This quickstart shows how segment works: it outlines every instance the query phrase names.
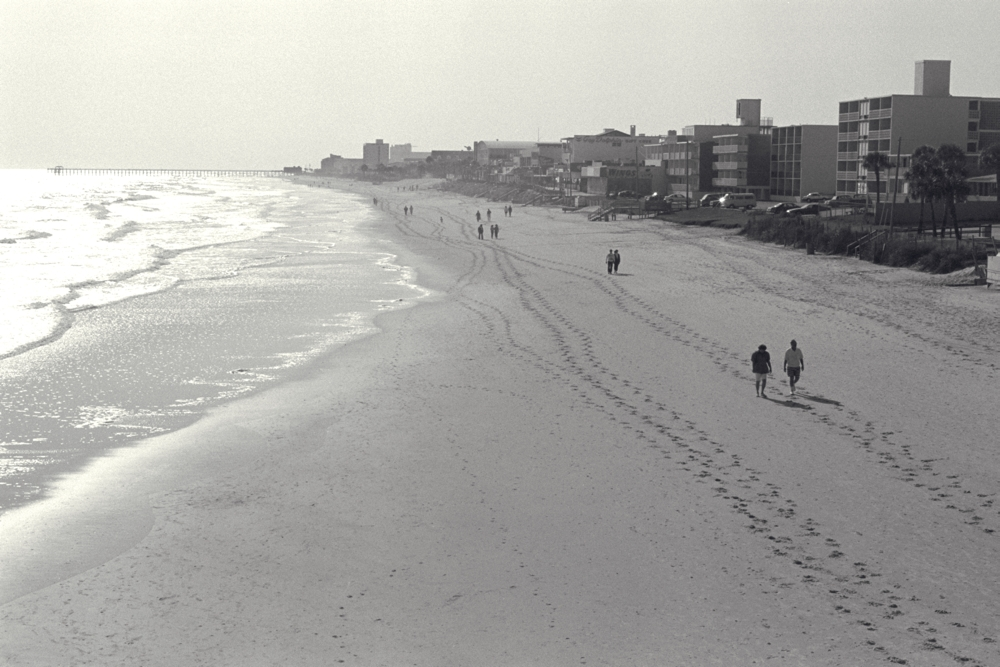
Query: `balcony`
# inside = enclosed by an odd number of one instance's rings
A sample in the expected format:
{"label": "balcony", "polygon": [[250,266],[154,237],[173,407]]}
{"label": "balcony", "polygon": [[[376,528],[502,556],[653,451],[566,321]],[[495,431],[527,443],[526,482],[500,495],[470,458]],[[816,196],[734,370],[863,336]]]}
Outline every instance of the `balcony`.
{"label": "balcony", "polygon": [[745,145],[717,145],[713,147],[713,154],[727,154],[741,152],[746,152],[749,148]]}
{"label": "balcony", "polygon": [[720,161],[713,164],[713,168],[717,171],[725,171],[746,170],[748,165],[747,161]]}
{"label": "balcony", "polygon": [[839,114],[839,122],[843,122],[858,121],[860,117],[859,112],[852,112],[846,113]]}

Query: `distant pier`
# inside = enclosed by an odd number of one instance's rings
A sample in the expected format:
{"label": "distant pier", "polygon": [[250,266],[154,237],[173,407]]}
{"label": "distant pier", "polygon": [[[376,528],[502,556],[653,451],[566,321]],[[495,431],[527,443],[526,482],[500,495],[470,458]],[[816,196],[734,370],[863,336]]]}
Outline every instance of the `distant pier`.
{"label": "distant pier", "polygon": [[249,177],[278,177],[294,175],[293,173],[280,170],[214,169],[128,169],[106,168],[76,168],[57,166],[46,169],[51,173],[58,175],[170,175],[193,176],[226,176]]}

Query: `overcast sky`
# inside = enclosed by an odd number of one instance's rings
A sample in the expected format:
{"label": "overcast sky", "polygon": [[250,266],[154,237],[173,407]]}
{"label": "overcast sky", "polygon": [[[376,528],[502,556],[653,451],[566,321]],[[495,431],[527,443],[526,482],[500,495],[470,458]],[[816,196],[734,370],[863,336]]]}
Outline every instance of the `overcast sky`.
{"label": "overcast sky", "polygon": [[265,0],[119,0],[0,0],[0,168],[95,166],[188,168],[278,168],[291,165],[316,166],[329,153],[358,158],[365,141],[413,144],[414,150],[457,149],[482,139],[546,140],[636,125],[639,133],[659,134],[691,124],[735,122],[736,98],[762,98],[762,113],[778,124],[834,124],[839,100],[912,92],[915,60],[951,59],[951,93],[1000,97],[1000,7],[995,0],[659,0],[655,1],[525,0]]}

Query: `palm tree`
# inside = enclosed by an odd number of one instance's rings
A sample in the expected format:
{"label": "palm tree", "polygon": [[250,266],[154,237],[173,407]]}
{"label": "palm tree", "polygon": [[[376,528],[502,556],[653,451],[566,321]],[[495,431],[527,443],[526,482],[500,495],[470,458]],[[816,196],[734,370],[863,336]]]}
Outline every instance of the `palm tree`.
{"label": "palm tree", "polygon": [[957,243],[961,238],[961,230],[959,226],[957,216],[956,203],[965,199],[971,190],[967,180],[968,171],[966,154],[961,148],[953,144],[942,144],[936,152],[941,168],[941,189],[946,202],[945,212],[946,216],[950,213]]}
{"label": "palm tree", "polygon": [[868,153],[863,159],[862,166],[868,171],[874,172],[876,180],[876,214],[880,201],[880,176],[882,171],[891,168],[893,165],[889,158],[886,154],[876,151]]}
{"label": "palm tree", "polygon": [[[997,201],[1000,202],[1000,143],[995,143],[984,148],[981,152],[979,158],[980,165],[984,168],[992,171],[997,178],[998,186],[997,197]],[[1000,215],[1000,205],[998,205],[998,215]]]}
{"label": "palm tree", "polygon": [[904,173],[904,179],[908,183],[910,192],[920,200],[920,213],[917,232],[919,234],[923,232],[924,214],[924,206],[928,198],[929,174],[933,164],[935,150],[932,146],[923,145],[914,150],[910,160],[910,168]]}

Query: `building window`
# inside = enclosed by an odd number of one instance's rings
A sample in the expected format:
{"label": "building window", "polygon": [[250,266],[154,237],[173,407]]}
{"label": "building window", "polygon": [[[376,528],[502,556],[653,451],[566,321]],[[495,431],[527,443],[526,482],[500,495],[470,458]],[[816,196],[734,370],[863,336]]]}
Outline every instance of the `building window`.
{"label": "building window", "polygon": [[881,109],[881,101],[878,97],[869,101],[870,111],[875,111]]}
{"label": "building window", "polygon": [[979,108],[979,101],[977,100],[970,100],[969,103],[969,111],[977,111]]}
{"label": "building window", "polygon": [[967,145],[967,152],[970,153],[975,153],[978,151],[978,147],[976,142],[969,142]]}
{"label": "building window", "polygon": [[841,102],[839,105],[839,112],[840,114],[844,114],[849,113],[849,103],[847,102]]}
{"label": "building window", "polygon": [[857,113],[859,108],[859,101],[853,101],[848,103],[849,113]]}
{"label": "building window", "polygon": [[978,130],[978,122],[969,122],[968,125],[968,131],[971,132],[977,132]]}
{"label": "building window", "polygon": [[880,105],[883,110],[892,108],[892,96],[886,97],[881,99],[881,105]]}
{"label": "building window", "polygon": [[883,139],[878,142],[878,151],[886,153],[891,151],[891,139]]}

